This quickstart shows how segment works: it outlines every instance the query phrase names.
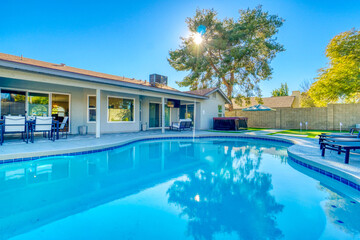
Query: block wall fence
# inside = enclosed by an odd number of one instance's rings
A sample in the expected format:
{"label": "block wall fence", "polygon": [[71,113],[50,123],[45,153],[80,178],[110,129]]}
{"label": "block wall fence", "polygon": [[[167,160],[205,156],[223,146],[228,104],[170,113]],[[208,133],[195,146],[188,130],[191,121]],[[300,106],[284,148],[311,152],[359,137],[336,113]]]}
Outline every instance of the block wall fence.
{"label": "block wall fence", "polygon": [[330,104],[326,107],[302,108],[279,108],[274,111],[249,111],[235,110],[230,112],[226,112],[225,116],[231,117],[238,116],[248,117],[248,126],[256,128],[266,128],[289,129],[299,129],[301,121],[305,130],[305,122],[308,122],[308,129],[319,130],[340,130],[340,121],[342,124],[342,129],[345,130],[349,129],[357,124],[360,124],[360,104]]}

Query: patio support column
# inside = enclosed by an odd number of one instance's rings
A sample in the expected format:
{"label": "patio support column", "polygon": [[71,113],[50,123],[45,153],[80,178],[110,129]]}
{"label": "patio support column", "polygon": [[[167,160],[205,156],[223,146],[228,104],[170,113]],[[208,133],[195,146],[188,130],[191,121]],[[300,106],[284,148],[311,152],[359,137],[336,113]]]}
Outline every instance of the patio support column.
{"label": "patio support column", "polygon": [[162,97],[162,103],[161,108],[162,106],[161,117],[161,125],[162,133],[165,133],[165,99],[166,98]]}
{"label": "patio support column", "polygon": [[196,123],[196,102],[194,99],[194,108],[193,112],[194,110],[193,117],[193,139],[195,137],[195,133]]}
{"label": "patio support column", "polygon": [[100,95],[101,90],[100,89],[96,89],[96,138],[100,138],[100,128],[101,112],[101,93]]}

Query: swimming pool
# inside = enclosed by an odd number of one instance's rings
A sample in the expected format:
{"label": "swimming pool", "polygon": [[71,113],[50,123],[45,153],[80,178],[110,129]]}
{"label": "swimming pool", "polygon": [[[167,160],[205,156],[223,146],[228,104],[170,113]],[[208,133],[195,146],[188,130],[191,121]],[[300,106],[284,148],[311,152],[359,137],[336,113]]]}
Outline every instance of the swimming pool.
{"label": "swimming pool", "polygon": [[82,155],[51,157],[33,161],[0,165],[0,239],[179,239],[350,239],[359,238],[360,226],[360,203],[327,187],[331,182],[320,182],[308,176],[306,170],[288,160],[286,143],[249,139],[217,138],[205,138],[203,139],[178,139],[142,141],[112,150]]}

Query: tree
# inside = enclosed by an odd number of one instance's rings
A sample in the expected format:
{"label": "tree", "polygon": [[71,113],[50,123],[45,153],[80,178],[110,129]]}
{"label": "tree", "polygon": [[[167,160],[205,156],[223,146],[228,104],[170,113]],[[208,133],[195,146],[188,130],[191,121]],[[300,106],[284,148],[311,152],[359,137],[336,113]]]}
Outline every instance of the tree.
{"label": "tree", "polygon": [[300,106],[304,108],[311,107],[316,107],[314,100],[309,96],[309,90],[314,82],[314,80],[312,79],[310,80],[304,80],[300,85],[301,96],[300,101]]}
{"label": "tree", "polygon": [[284,83],[281,83],[281,87],[277,89],[274,89],[272,92],[272,96],[274,97],[283,96],[287,96],[289,95],[289,91],[287,83],[283,84]]}
{"label": "tree", "polygon": [[319,74],[315,83],[311,87],[309,92],[310,96],[318,106],[326,106],[328,103],[341,101],[354,103],[359,102],[360,98],[360,31],[355,29],[338,34],[331,40],[326,49],[326,57],[330,59],[328,66],[319,70]]}
{"label": "tree", "polygon": [[[239,100],[243,98],[253,96],[255,93],[260,96],[259,82],[270,78],[272,70],[270,66],[270,62],[278,52],[284,51],[283,45],[278,44],[274,35],[278,32],[278,28],[283,25],[283,20],[275,15],[271,15],[267,12],[263,12],[261,6],[254,9],[240,10],[238,19],[228,18],[220,21],[217,17],[217,13],[213,10],[197,10],[194,17],[185,19],[191,34],[188,38],[181,38],[182,42],[179,49],[169,52],[169,56],[168,60],[171,66],[180,71],[187,71],[190,73],[181,81],[177,82],[178,85],[188,87],[192,90],[211,87],[221,87],[226,93],[227,97],[231,100],[235,97]],[[229,109],[232,110],[232,104]]]}

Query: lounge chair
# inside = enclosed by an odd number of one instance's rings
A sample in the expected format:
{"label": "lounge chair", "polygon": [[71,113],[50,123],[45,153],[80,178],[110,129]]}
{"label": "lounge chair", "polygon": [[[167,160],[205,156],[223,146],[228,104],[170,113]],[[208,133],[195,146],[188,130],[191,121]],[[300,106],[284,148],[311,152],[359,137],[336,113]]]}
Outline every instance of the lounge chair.
{"label": "lounge chair", "polygon": [[360,133],[358,134],[342,134],[344,135],[339,134],[323,135],[324,134],[319,135],[319,140],[320,148],[321,150],[321,143],[327,139],[332,138],[332,139],[336,138],[340,138],[342,139],[346,138],[351,139],[355,139],[360,137]]}
{"label": "lounge chair", "polygon": [[28,142],[28,126],[26,122],[26,120],[24,116],[4,116],[4,124],[2,124],[1,129],[0,142],[1,146],[4,141],[4,134],[8,134],[6,133],[12,134],[17,133],[21,133],[22,138],[27,144]]}
{"label": "lounge chair", "polygon": [[358,129],[354,128],[351,128],[348,133],[344,132],[343,134],[343,132],[337,133],[329,132],[321,133],[321,135],[354,135],[354,132]]}
{"label": "lounge chair", "polygon": [[188,129],[192,130],[191,129],[192,120],[190,119],[180,119],[179,122],[172,122],[171,127],[170,125],[170,130],[176,130],[180,131]]}
{"label": "lounge chair", "polygon": [[321,143],[322,147],[322,154],[323,158],[325,155],[325,151],[326,149],[333,150],[337,151],[339,155],[341,152],[345,153],[345,164],[348,164],[349,162],[350,154],[350,150],[355,150],[360,149],[360,142],[329,142],[325,141]]}

